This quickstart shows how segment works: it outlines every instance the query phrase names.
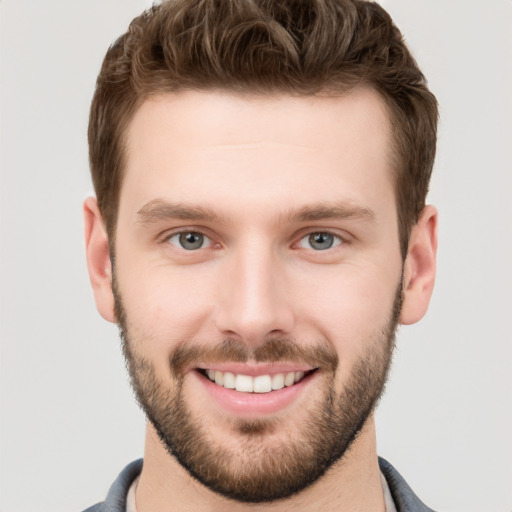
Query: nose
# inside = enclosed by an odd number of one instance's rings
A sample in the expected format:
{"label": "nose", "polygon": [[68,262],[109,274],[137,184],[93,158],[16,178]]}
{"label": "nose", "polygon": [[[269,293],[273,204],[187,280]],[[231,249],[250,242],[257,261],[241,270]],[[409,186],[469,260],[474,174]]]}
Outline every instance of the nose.
{"label": "nose", "polygon": [[240,248],[228,256],[224,263],[223,281],[219,286],[219,298],[216,311],[216,327],[227,337],[233,337],[243,340],[247,345],[256,346],[265,342],[269,336],[289,335],[293,329],[295,320],[292,307],[292,299],[287,289],[287,280],[282,263],[272,249],[256,242]]}

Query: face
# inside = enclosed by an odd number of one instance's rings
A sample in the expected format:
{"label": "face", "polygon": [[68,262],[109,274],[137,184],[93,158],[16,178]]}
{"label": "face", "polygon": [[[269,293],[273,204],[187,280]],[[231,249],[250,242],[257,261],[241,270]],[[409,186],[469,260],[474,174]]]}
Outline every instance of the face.
{"label": "face", "polygon": [[127,130],[127,168],[121,191],[115,247],[114,289],[117,319],[123,336],[125,352],[137,397],[167,450],[199,481],[229,498],[251,502],[276,500],[300,491],[319,478],[342,457],[367,420],[384,386],[401,302],[402,267],[392,178],[388,121],[383,103],[373,91],[361,89],[339,98],[241,97],[218,93],[192,92],[163,96],[144,102]]}

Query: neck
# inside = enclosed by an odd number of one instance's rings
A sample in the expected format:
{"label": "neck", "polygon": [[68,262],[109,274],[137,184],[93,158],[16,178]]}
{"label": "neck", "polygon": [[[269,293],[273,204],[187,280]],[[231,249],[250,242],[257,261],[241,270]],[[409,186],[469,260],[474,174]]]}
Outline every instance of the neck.
{"label": "neck", "polygon": [[136,496],[137,512],[161,512],[169,510],[169,503],[176,512],[192,511],[197,512],[246,512],[277,512],[321,510],[326,512],[343,510],[373,512],[385,512],[385,507],[377,458],[374,421],[372,415],[344,457],[314,484],[300,493],[287,499],[263,504],[246,504],[233,501],[214,493],[192,478],[178,462],[168,454],[150,423],[147,425],[144,464],[137,488]]}

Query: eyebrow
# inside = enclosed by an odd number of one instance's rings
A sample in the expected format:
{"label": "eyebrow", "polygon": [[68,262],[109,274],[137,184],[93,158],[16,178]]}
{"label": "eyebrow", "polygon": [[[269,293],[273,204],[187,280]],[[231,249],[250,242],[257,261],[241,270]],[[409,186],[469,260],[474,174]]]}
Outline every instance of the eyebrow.
{"label": "eyebrow", "polygon": [[[206,222],[227,222],[226,217],[220,216],[213,210],[205,207],[180,203],[172,203],[159,199],[155,199],[146,204],[137,211],[138,222],[147,223],[164,220],[175,219]],[[292,210],[283,213],[280,217],[281,221],[299,223],[331,219],[337,220],[371,220],[375,219],[375,214],[371,209],[348,203],[322,203],[304,206],[298,210]]]}
{"label": "eyebrow", "polygon": [[291,212],[284,216],[294,222],[305,222],[331,219],[338,220],[374,220],[375,214],[371,209],[348,203],[321,203],[319,204],[304,207],[295,212]]}
{"label": "eyebrow", "polygon": [[220,220],[220,217],[213,210],[199,206],[189,205],[182,203],[171,203],[158,199],[149,202],[139,209],[137,213],[138,221],[144,223],[150,223],[156,221],[172,219],[213,222]]}

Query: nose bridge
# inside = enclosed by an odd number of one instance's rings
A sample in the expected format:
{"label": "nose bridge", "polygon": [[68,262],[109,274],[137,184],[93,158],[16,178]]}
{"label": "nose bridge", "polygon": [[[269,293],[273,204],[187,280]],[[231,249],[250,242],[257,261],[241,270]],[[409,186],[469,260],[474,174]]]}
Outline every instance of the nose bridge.
{"label": "nose bridge", "polygon": [[231,252],[225,261],[224,276],[225,281],[221,287],[222,291],[220,295],[216,320],[217,328],[226,335],[241,338],[248,344],[255,345],[262,343],[269,334],[286,334],[291,331],[293,324],[293,315],[290,303],[287,299],[282,264],[272,246],[257,237],[252,237],[249,241],[239,243]]}

